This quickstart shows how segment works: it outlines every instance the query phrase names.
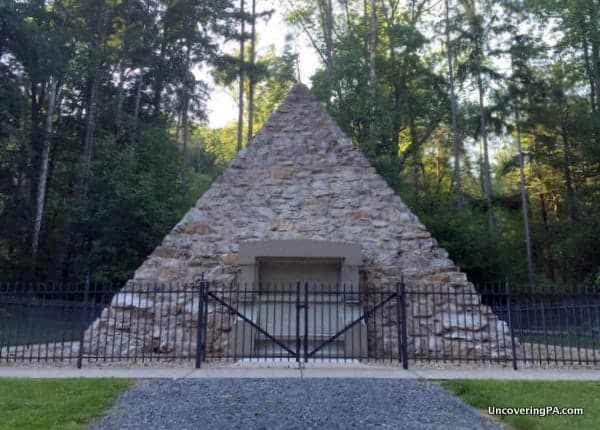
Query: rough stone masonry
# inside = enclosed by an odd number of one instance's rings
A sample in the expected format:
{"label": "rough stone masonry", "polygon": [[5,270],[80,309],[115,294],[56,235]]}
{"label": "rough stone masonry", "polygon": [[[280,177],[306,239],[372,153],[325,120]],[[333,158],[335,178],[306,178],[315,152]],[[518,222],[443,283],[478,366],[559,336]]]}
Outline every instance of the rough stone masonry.
{"label": "rough stone masonry", "polygon": [[[305,239],[360,243],[362,247],[361,283],[382,290],[392,289],[402,275],[410,292],[426,286],[434,293],[408,304],[409,353],[413,356],[460,356],[474,358],[501,358],[511,355],[508,328],[476,295],[442,295],[446,292],[474,292],[474,287],[452,262],[419,220],[385,182],[304,85],[297,84],[285,101],[272,115],[247,147],[241,150],[222,175],[185,215],[135,273],[134,278],[114,297],[111,305],[88,330],[86,336],[87,352],[93,354],[114,353],[127,355],[149,349],[158,354],[171,352],[183,347],[175,341],[160,338],[161,328],[167,324],[177,327],[179,336],[170,337],[194,342],[196,309],[192,299],[174,302],[162,294],[149,300],[135,294],[147,282],[193,282],[203,274],[213,289],[234,288],[240,268],[238,264],[239,242],[252,240]],[[395,317],[390,316],[389,320],[380,322],[389,328],[382,344],[386,348],[397,348]],[[216,348],[221,339],[208,339],[208,348]]]}

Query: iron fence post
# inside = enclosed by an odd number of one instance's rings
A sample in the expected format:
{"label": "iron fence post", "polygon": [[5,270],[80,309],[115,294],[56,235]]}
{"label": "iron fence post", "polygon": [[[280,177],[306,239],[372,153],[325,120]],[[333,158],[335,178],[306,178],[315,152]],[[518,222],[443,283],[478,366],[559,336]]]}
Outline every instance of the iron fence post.
{"label": "iron fence post", "polygon": [[397,282],[396,287],[396,319],[397,323],[398,355],[398,362],[404,362],[402,349],[403,349],[402,343],[401,324],[402,326],[401,309],[401,288],[400,286],[401,282]]}
{"label": "iron fence post", "polygon": [[304,298],[303,308],[304,310],[304,336],[303,340],[304,358],[304,362],[308,362],[308,282],[305,283]]}
{"label": "iron fence post", "polygon": [[408,369],[407,337],[406,316],[406,308],[405,285],[402,279],[396,286],[396,302],[398,341],[398,350],[399,361],[401,361],[404,369]]}
{"label": "iron fence post", "polygon": [[196,344],[196,355],[195,368],[201,368],[201,364],[203,360],[204,356],[204,351],[205,347],[204,342],[204,331],[206,327],[204,323],[205,315],[205,304],[207,293],[207,285],[205,281],[203,275],[200,283],[197,316],[197,323],[196,327],[197,331]]}
{"label": "iron fence post", "polygon": [[514,370],[517,370],[517,365],[516,348],[515,341],[514,330],[512,322],[511,307],[511,300],[508,276],[505,279],[505,292],[507,303],[507,322],[509,326],[511,342],[511,346],[512,364]]}
{"label": "iron fence post", "polygon": [[206,361],[206,344],[207,340],[208,320],[208,305],[210,284],[208,281],[204,281],[203,300],[203,315],[202,338],[202,362]]}
{"label": "iron fence post", "polygon": [[[36,303],[36,293],[40,287],[36,288],[37,285],[32,282],[28,282],[28,292],[27,296],[28,300],[27,307],[27,323],[24,336],[25,340],[24,344],[27,349],[33,348],[33,344],[35,344],[37,340],[32,334],[32,323],[33,317],[34,307]],[[25,348],[21,350],[23,361],[25,361]],[[48,343],[47,339],[45,343]]]}
{"label": "iron fence post", "polygon": [[84,344],[85,338],[85,333],[86,329],[85,324],[86,319],[85,318],[86,312],[88,308],[87,303],[88,305],[89,288],[90,286],[89,273],[86,277],[84,289],[84,296],[81,310],[80,315],[81,329],[81,333],[79,343],[79,348],[77,362],[77,368],[81,369],[82,365]]}
{"label": "iron fence post", "polygon": [[297,281],[296,296],[296,362],[300,362],[301,341],[300,336],[300,316],[301,302],[300,304],[301,297],[301,293],[300,291],[301,287],[301,283]]}

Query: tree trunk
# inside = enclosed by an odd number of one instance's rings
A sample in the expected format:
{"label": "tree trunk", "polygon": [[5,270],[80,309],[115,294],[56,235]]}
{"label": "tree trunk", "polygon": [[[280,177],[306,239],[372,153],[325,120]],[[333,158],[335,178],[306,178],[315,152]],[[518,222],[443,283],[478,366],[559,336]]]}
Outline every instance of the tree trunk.
{"label": "tree trunk", "polygon": [[546,259],[547,274],[550,280],[553,282],[555,281],[555,273],[554,262],[551,253],[551,238],[549,229],[547,212],[545,195],[542,192],[539,197],[540,197],[540,204],[544,233],[544,248]]}
{"label": "tree trunk", "polygon": [[333,68],[333,13],[332,0],[325,0],[326,5],[325,8],[325,40],[326,48],[327,70],[330,72]]}
{"label": "tree trunk", "polygon": [[333,61],[333,21],[332,0],[321,0],[323,4],[323,14],[322,21],[323,33],[325,41],[325,55],[326,69],[327,85],[329,93],[325,101],[327,108],[329,108],[331,104],[331,95],[334,90],[334,86],[335,84],[332,79]]}
{"label": "tree trunk", "polygon": [[566,120],[565,115],[567,115],[568,110],[568,106],[565,106],[566,101],[561,93],[557,97],[557,101],[560,118],[560,133],[563,145],[563,171],[565,183],[565,191],[570,220],[575,222],[577,218],[577,212],[575,195],[573,185],[572,174],[570,164],[571,166],[571,154],[570,143],[566,125]]}
{"label": "tree trunk", "polygon": [[137,81],[136,89],[136,93],[134,105],[133,120],[133,126],[131,134],[131,144],[134,145],[137,140],[138,130],[138,120],[140,108],[143,79],[145,77],[141,71]]}
{"label": "tree trunk", "polygon": [[183,105],[181,125],[182,129],[182,148],[181,171],[181,175],[182,181],[186,181],[185,173],[185,169],[187,164],[188,140],[188,121],[189,99],[189,95],[186,93],[184,100],[184,105]]}
{"label": "tree trunk", "polygon": [[527,196],[526,183],[524,169],[524,160],[523,156],[519,121],[520,123],[519,106],[517,106],[515,110],[516,136],[519,162],[520,178],[520,190],[522,202],[522,207],[524,223],[524,229],[526,246],[526,250],[528,273],[528,279],[530,288],[534,288],[534,278],[535,274],[533,262],[531,236],[529,222],[528,197]]}
{"label": "tree trunk", "polygon": [[462,212],[464,206],[463,203],[460,163],[460,151],[457,120],[457,106],[455,92],[455,88],[453,64],[453,55],[451,47],[449,13],[449,4],[448,0],[445,0],[445,21],[446,26],[445,30],[446,34],[447,56],[448,66],[449,72],[448,76],[449,80],[450,100],[451,125],[452,129],[452,141],[454,164],[454,182],[457,206],[458,211]]}
{"label": "tree trunk", "polygon": [[592,45],[593,60],[594,68],[595,93],[596,97],[595,96],[596,108],[596,112],[600,112],[600,49],[598,45],[600,45],[600,41],[598,41]]}
{"label": "tree trunk", "polygon": [[183,108],[181,108],[177,113],[176,130],[175,135],[175,139],[176,145],[180,147],[181,143],[181,132],[182,114]]}
{"label": "tree trunk", "polygon": [[153,114],[154,118],[158,118],[160,114],[160,110],[162,97],[162,91],[164,87],[164,79],[163,75],[167,44],[167,38],[168,26],[165,20],[163,20],[163,32],[160,47],[160,52],[158,60],[158,66],[156,72],[153,88],[154,93],[152,102],[153,108]]}
{"label": "tree trunk", "polygon": [[567,197],[567,202],[571,221],[575,222],[578,218],[575,194],[573,186],[572,173],[570,165],[571,161],[571,153],[569,139],[564,126],[561,126],[561,135],[563,143],[563,162],[564,166],[563,169],[565,181],[565,189]]}
{"label": "tree trunk", "polygon": [[50,77],[48,84],[48,103],[46,115],[46,126],[44,143],[40,166],[36,204],[36,209],[31,244],[31,274],[34,275],[37,262],[37,257],[40,231],[43,219],[46,191],[46,187],[48,179],[48,172],[52,134],[52,122],[55,106],[56,96],[58,85],[58,81]]}
{"label": "tree trunk", "polygon": [[376,101],[376,60],[377,38],[377,19],[376,10],[377,12],[376,0],[371,0],[371,26],[370,30],[369,63],[370,106],[372,115],[374,113]]}
{"label": "tree trunk", "polygon": [[122,114],[124,99],[124,91],[125,71],[125,67],[121,67],[119,74],[119,79],[117,91],[117,104],[115,116],[115,136],[119,136],[121,129],[122,118]]}
{"label": "tree trunk", "polygon": [[[39,163],[38,156],[42,149],[43,143],[43,133],[40,122],[41,109],[44,103],[45,96],[44,83],[32,82],[30,88],[30,115],[29,144],[27,147],[26,169],[27,177],[27,199],[31,205],[31,207],[35,207],[35,197],[37,194],[37,182],[36,169],[32,167]],[[27,243],[32,238],[28,238]]]}
{"label": "tree trunk", "polygon": [[191,75],[190,64],[191,66],[190,57],[191,46],[188,44],[186,52],[186,67],[184,83],[184,95],[183,106],[181,114],[182,150],[181,173],[181,178],[185,183],[185,170],[187,165],[188,151],[188,141],[189,129],[188,125],[189,109],[189,105],[191,94],[193,90],[194,82],[191,80],[190,73]]}
{"label": "tree trunk", "polygon": [[88,179],[89,171],[92,157],[94,136],[95,120],[96,102],[98,83],[98,71],[94,70],[88,80],[88,97],[86,105],[86,124],[83,143],[82,153],[80,159],[80,166],[75,192],[75,199],[84,199],[87,193]]}
{"label": "tree trunk", "polygon": [[247,141],[249,144],[253,136],[254,114],[254,94],[256,83],[255,53],[256,25],[256,0],[252,0],[252,25],[251,29],[250,54],[249,92],[248,97],[248,128]]}
{"label": "tree trunk", "polygon": [[589,47],[587,37],[584,33],[582,40],[582,46],[584,57],[584,65],[588,79],[590,87],[590,103],[592,112],[596,112],[596,94],[594,74],[591,62],[589,51]]}
{"label": "tree trunk", "polygon": [[243,131],[244,102],[244,39],[245,27],[244,4],[244,0],[240,0],[241,22],[240,45],[239,70],[239,92],[238,115],[237,144],[237,150],[238,152],[242,149]]}
{"label": "tree trunk", "polygon": [[490,230],[494,230],[495,226],[495,222],[492,207],[491,175],[490,168],[488,145],[486,121],[485,118],[484,91],[482,78],[480,69],[477,72],[477,82],[479,97],[480,119],[480,133],[483,152],[482,180],[483,186],[484,196],[487,202],[488,212],[488,222]]}
{"label": "tree trunk", "polygon": [[414,189],[418,195],[420,190],[419,183],[419,166],[420,162],[418,154],[419,154],[418,141],[414,119],[413,113],[411,112],[409,120],[410,133],[412,158],[412,180]]}
{"label": "tree trunk", "polygon": [[590,6],[590,25],[591,23],[590,33],[591,55],[594,85],[596,100],[596,112],[600,112],[600,40],[599,15],[598,7],[593,0],[589,2]]}

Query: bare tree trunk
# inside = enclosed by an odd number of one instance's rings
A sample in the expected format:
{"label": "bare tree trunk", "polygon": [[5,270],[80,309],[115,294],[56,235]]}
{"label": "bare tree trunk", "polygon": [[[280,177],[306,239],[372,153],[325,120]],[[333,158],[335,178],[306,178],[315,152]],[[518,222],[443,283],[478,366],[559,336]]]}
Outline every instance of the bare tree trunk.
{"label": "bare tree trunk", "polygon": [[32,82],[30,86],[30,116],[29,143],[27,147],[27,154],[26,163],[28,168],[26,169],[27,177],[27,198],[31,205],[35,207],[35,199],[37,192],[37,182],[36,169],[32,167],[37,163],[37,149],[40,143],[43,139],[43,129],[40,120],[42,107],[45,101],[45,89],[46,85],[42,82]]}
{"label": "bare tree trunk", "polygon": [[455,86],[453,64],[453,55],[451,46],[449,14],[449,4],[448,0],[445,0],[446,39],[447,51],[447,57],[449,73],[450,105],[452,136],[452,141],[454,164],[454,182],[457,206],[458,211],[462,212],[464,207],[463,202],[461,177],[460,164],[460,151],[457,120],[457,105],[455,93]]}
{"label": "bare tree trunk", "polygon": [[32,273],[34,273],[37,263],[37,257],[40,231],[43,219],[46,191],[46,187],[48,179],[49,162],[51,146],[52,132],[52,120],[54,112],[58,85],[58,81],[51,76],[48,83],[48,103],[46,115],[46,128],[39,175],[37,196],[36,203],[36,210],[32,235],[31,246],[31,265]]}
{"label": "bare tree trunk", "polygon": [[479,97],[480,119],[480,133],[483,152],[482,177],[484,196],[487,202],[488,212],[488,221],[490,230],[494,230],[495,226],[495,222],[492,207],[491,173],[490,168],[486,121],[485,118],[484,91],[482,78],[480,69],[477,72],[477,82]]}
{"label": "bare tree trunk", "polygon": [[419,180],[419,166],[420,162],[419,155],[418,141],[414,119],[413,113],[411,112],[409,119],[412,159],[412,180],[414,189],[418,195],[420,191]]}
{"label": "bare tree trunk", "polygon": [[187,93],[185,96],[181,122],[182,132],[182,148],[181,171],[181,175],[182,181],[185,181],[185,169],[187,164],[188,140],[188,120],[189,100],[189,96]]}
{"label": "bare tree trunk", "polygon": [[182,112],[183,108],[177,112],[176,130],[175,135],[175,141],[178,146],[180,146],[181,142],[181,132],[182,116]]}
{"label": "bare tree trunk", "polygon": [[374,113],[376,101],[376,60],[377,38],[377,17],[376,13],[377,11],[376,0],[371,0],[371,19],[369,55],[369,66],[370,102],[371,114]]}
{"label": "bare tree trunk", "polygon": [[239,70],[239,92],[238,115],[237,144],[237,150],[238,152],[242,149],[243,131],[244,101],[243,103],[244,95],[244,38],[245,28],[244,5],[244,0],[240,0],[241,22],[240,45]]}
{"label": "bare tree trunk", "polygon": [[[594,67],[594,72],[595,92],[596,112],[600,112],[600,49],[599,44],[600,46],[600,40],[597,40],[592,46],[593,63]],[[596,34],[600,33],[597,29]],[[596,37],[600,39],[597,35]]]}
{"label": "bare tree trunk", "polygon": [[369,4],[368,0],[363,0],[363,25],[365,37],[364,42],[365,52],[368,52],[369,43],[368,38],[368,27],[369,29],[368,20],[369,15],[368,12],[368,4]]}
{"label": "bare tree trunk", "polygon": [[529,221],[529,216],[528,201],[524,168],[524,160],[523,156],[519,121],[520,123],[519,106],[516,106],[515,112],[516,132],[516,136],[519,162],[520,178],[520,190],[522,202],[522,207],[524,223],[524,229],[526,246],[526,250],[528,273],[528,279],[530,288],[534,288],[535,274],[532,252],[532,245]]}
{"label": "bare tree trunk", "polygon": [[555,280],[555,271],[554,260],[551,253],[551,237],[549,229],[546,201],[545,195],[542,192],[539,197],[540,199],[540,206],[543,225],[544,233],[544,247],[546,259],[547,275],[553,283]]}
{"label": "bare tree trunk", "polygon": [[331,71],[333,67],[333,13],[332,0],[325,0],[326,5],[325,8],[325,40],[326,48],[327,70]]}
{"label": "bare tree trunk", "polygon": [[94,136],[95,123],[96,103],[98,83],[97,71],[95,70],[90,78],[89,91],[90,91],[87,105],[86,120],[86,124],[80,170],[78,184],[76,192],[76,198],[85,198],[87,191],[89,171],[92,157]]}
{"label": "bare tree trunk", "polygon": [[122,114],[124,99],[124,90],[125,72],[125,68],[121,67],[119,74],[119,79],[117,91],[117,104],[115,118],[115,122],[116,126],[115,135],[118,136],[120,132],[121,128],[122,118]]}
{"label": "bare tree trunk", "polygon": [[138,130],[138,120],[140,108],[141,100],[142,87],[144,76],[141,71],[137,81],[136,89],[136,93],[134,105],[133,120],[133,126],[131,134],[131,144],[134,145],[137,140]]}
{"label": "bare tree trunk", "polygon": [[322,16],[321,21],[325,44],[325,58],[326,72],[329,94],[325,101],[327,107],[331,106],[331,93],[333,92],[335,84],[331,78],[332,77],[333,63],[333,19],[332,0],[320,0],[319,4]]}
{"label": "bare tree trunk", "polygon": [[596,94],[594,74],[590,58],[588,41],[585,33],[582,38],[582,45],[584,57],[584,65],[587,75],[590,87],[590,103],[592,112],[596,112]]}
{"label": "bare tree trunk", "polygon": [[253,136],[254,110],[254,93],[256,84],[255,51],[256,27],[255,29],[256,21],[256,0],[252,0],[252,24],[251,29],[250,54],[249,92],[248,97],[248,128],[247,141],[249,144]]}
{"label": "bare tree trunk", "polygon": [[599,12],[598,8],[600,7],[592,0],[590,3],[590,9],[589,11],[590,17],[589,21],[591,25],[590,32],[591,53],[592,59],[591,57],[596,100],[596,112],[600,112],[600,35]]}
{"label": "bare tree trunk", "polygon": [[189,129],[188,124],[189,112],[189,105],[191,93],[193,90],[194,82],[192,81],[190,68],[191,64],[190,59],[190,52],[191,48],[188,43],[186,54],[186,77],[184,80],[184,95],[183,106],[181,114],[182,150],[181,173],[182,181],[185,181],[185,170],[187,165],[188,151],[188,143]]}
{"label": "bare tree trunk", "polygon": [[346,28],[349,29],[351,24],[350,12],[349,7],[349,1],[344,1],[343,3],[344,7],[344,11],[346,20]]}
{"label": "bare tree trunk", "polygon": [[158,70],[155,74],[155,79],[153,85],[153,98],[152,102],[153,108],[153,117],[158,118],[160,114],[162,97],[162,93],[164,86],[164,79],[163,75],[165,66],[164,67],[167,44],[167,37],[168,27],[167,22],[163,20],[164,23],[163,28],[163,32],[157,66]]}
{"label": "bare tree trunk", "polygon": [[563,125],[561,128],[561,135],[563,142],[563,161],[564,167],[563,167],[565,182],[565,188],[567,196],[567,200],[571,221],[575,222],[578,218],[575,194],[570,163],[571,163],[571,150],[568,135]]}
{"label": "bare tree trunk", "polygon": [[566,102],[562,94],[559,93],[556,100],[558,105],[560,117],[560,133],[563,145],[563,172],[564,176],[566,197],[570,220],[575,222],[577,218],[577,209],[571,169],[571,151],[569,138],[567,130],[565,114],[566,116],[568,111],[568,106],[565,106]]}

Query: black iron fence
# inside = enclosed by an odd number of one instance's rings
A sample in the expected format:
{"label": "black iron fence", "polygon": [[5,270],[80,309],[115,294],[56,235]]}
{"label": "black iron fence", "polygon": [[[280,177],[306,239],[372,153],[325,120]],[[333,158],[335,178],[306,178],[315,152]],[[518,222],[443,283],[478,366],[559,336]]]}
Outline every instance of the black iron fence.
{"label": "black iron fence", "polygon": [[385,361],[400,363],[405,367],[414,362],[489,363],[517,367],[553,365],[600,365],[600,293],[591,290],[523,289],[497,283],[474,288],[443,285],[397,285],[383,289],[310,283],[298,283],[232,286],[226,289],[210,288],[206,281],[193,284],[163,283],[0,283],[0,365],[13,363],[56,362],[81,366],[87,364],[124,361],[138,363],[176,361],[199,367],[206,361]]}
{"label": "black iron fence", "polygon": [[508,323],[515,347],[517,363],[528,364],[553,364],[600,365],[600,292],[599,288],[578,286],[574,288],[550,286],[532,288],[528,286],[510,286],[506,283],[484,285],[479,288],[484,303],[488,303],[498,317]]}
{"label": "black iron fence", "polygon": [[[0,363],[33,362],[70,362],[80,367],[85,363],[99,363],[129,361],[145,363],[151,361],[194,361],[198,355],[197,348],[199,314],[204,283],[194,285],[175,283],[145,283],[126,286],[126,282],[81,282],[77,283],[0,283]],[[189,338],[192,331],[195,338]]]}
{"label": "black iron fence", "polygon": [[257,286],[245,285],[223,291],[212,291],[208,293],[207,302],[209,307],[207,327],[206,358],[210,360],[283,361],[337,361],[398,360],[400,356],[398,348],[391,348],[398,338],[397,311],[397,291],[385,292],[345,285],[318,284],[297,282],[265,284]]}

